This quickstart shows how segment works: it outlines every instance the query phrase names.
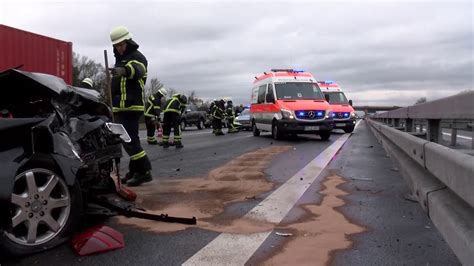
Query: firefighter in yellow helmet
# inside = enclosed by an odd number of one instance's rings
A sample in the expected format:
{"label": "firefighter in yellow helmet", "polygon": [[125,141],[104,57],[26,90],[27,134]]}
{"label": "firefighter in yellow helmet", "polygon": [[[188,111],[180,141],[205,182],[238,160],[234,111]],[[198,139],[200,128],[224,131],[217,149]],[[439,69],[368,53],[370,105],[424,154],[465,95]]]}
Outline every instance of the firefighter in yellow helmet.
{"label": "firefighter in yellow helmet", "polygon": [[110,36],[113,47],[115,59],[115,67],[111,70],[112,76],[111,88],[112,96],[112,108],[116,122],[120,123],[124,126],[131,138],[131,142],[123,144],[125,150],[130,157],[129,167],[129,171],[121,181],[129,186],[137,186],[145,182],[152,181],[151,170],[151,164],[147,156],[140,143],[139,134],[139,120],[144,112],[144,103],[143,98],[144,88],[147,76],[147,61],[144,55],[138,51],[139,45],[132,39],[132,35],[126,27],[120,26],[115,28],[111,31]]}

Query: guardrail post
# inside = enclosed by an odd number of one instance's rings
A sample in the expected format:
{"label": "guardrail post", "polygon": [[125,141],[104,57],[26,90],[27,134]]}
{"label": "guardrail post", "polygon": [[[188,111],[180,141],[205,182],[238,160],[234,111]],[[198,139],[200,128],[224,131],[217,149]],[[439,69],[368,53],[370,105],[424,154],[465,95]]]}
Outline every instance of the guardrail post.
{"label": "guardrail post", "polygon": [[456,128],[452,128],[451,136],[451,140],[450,144],[451,146],[455,146],[456,145],[457,135],[457,130]]}
{"label": "guardrail post", "polygon": [[399,118],[395,118],[391,121],[393,121],[393,126],[397,128],[398,127],[400,126],[400,119]]}
{"label": "guardrail post", "polygon": [[440,121],[439,119],[428,119],[427,132],[427,140],[432,142],[439,143],[441,142],[442,138],[441,132]]}
{"label": "guardrail post", "polygon": [[413,120],[409,118],[405,120],[405,132],[411,132],[415,131],[413,129]]}

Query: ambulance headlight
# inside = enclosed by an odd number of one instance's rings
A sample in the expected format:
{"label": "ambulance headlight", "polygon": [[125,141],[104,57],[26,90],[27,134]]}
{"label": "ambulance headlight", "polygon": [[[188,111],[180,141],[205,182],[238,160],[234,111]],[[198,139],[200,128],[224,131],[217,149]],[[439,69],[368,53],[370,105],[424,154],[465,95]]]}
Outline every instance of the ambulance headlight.
{"label": "ambulance headlight", "polygon": [[332,110],[327,110],[325,117],[325,119],[333,118],[333,114]]}
{"label": "ambulance headlight", "polygon": [[283,118],[286,119],[295,119],[295,115],[294,115],[293,111],[284,109],[281,109],[281,113]]}

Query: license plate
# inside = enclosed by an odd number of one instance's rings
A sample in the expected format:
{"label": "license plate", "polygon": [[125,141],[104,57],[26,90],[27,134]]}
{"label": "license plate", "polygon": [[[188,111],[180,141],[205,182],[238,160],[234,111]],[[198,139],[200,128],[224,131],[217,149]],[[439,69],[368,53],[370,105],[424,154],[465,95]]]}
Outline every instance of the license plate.
{"label": "license plate", "polygon": [[343,127],[347,125],[344,123],[336,123],[336,125],[335,123],[336,127]]}
{"label": "license plate", "polygon": [[317,131],[319,130],[319,126],[305,126],[304,130],[307,131]]}

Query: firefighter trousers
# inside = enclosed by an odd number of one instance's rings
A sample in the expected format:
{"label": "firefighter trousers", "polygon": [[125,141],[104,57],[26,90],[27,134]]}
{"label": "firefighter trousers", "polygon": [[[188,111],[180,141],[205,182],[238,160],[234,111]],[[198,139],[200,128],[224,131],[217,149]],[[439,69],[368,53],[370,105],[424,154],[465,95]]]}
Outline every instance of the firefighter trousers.
{"label": "firefighter trousers", "polygon": [[173,112],[166,112],[165,114],[164,112],[163,127],[163,143],[169,143],[170,133],[171,135],[171,129],[173,129],[174,136],[173,139],[175,144],[181,143],[182,139],[180,125],[181,121],[180,116],[180,114]]}
{"label": "firefighter trousers", "polygon": [[140,142],[139,135],[139,120],[143,112],[129,111],[122,112],[118,112],[114,113],[115,122],[123,125],[132,140],[128,143],[123,142],[123,146],[125,150],[130,157],[129,168],[129,173],[145,173],[151,169],[151,164],[148,157],[146,153],[143,149]]}
{"label": "firefighter trousers", "polygon": [[146,116],[145,117],[145,121],[147,132],[147,142],[151,144],[152,143],[157,143],[157,139],[156,138],[155,133],[157,129],[157,124],[158,124],[154,117]]}

